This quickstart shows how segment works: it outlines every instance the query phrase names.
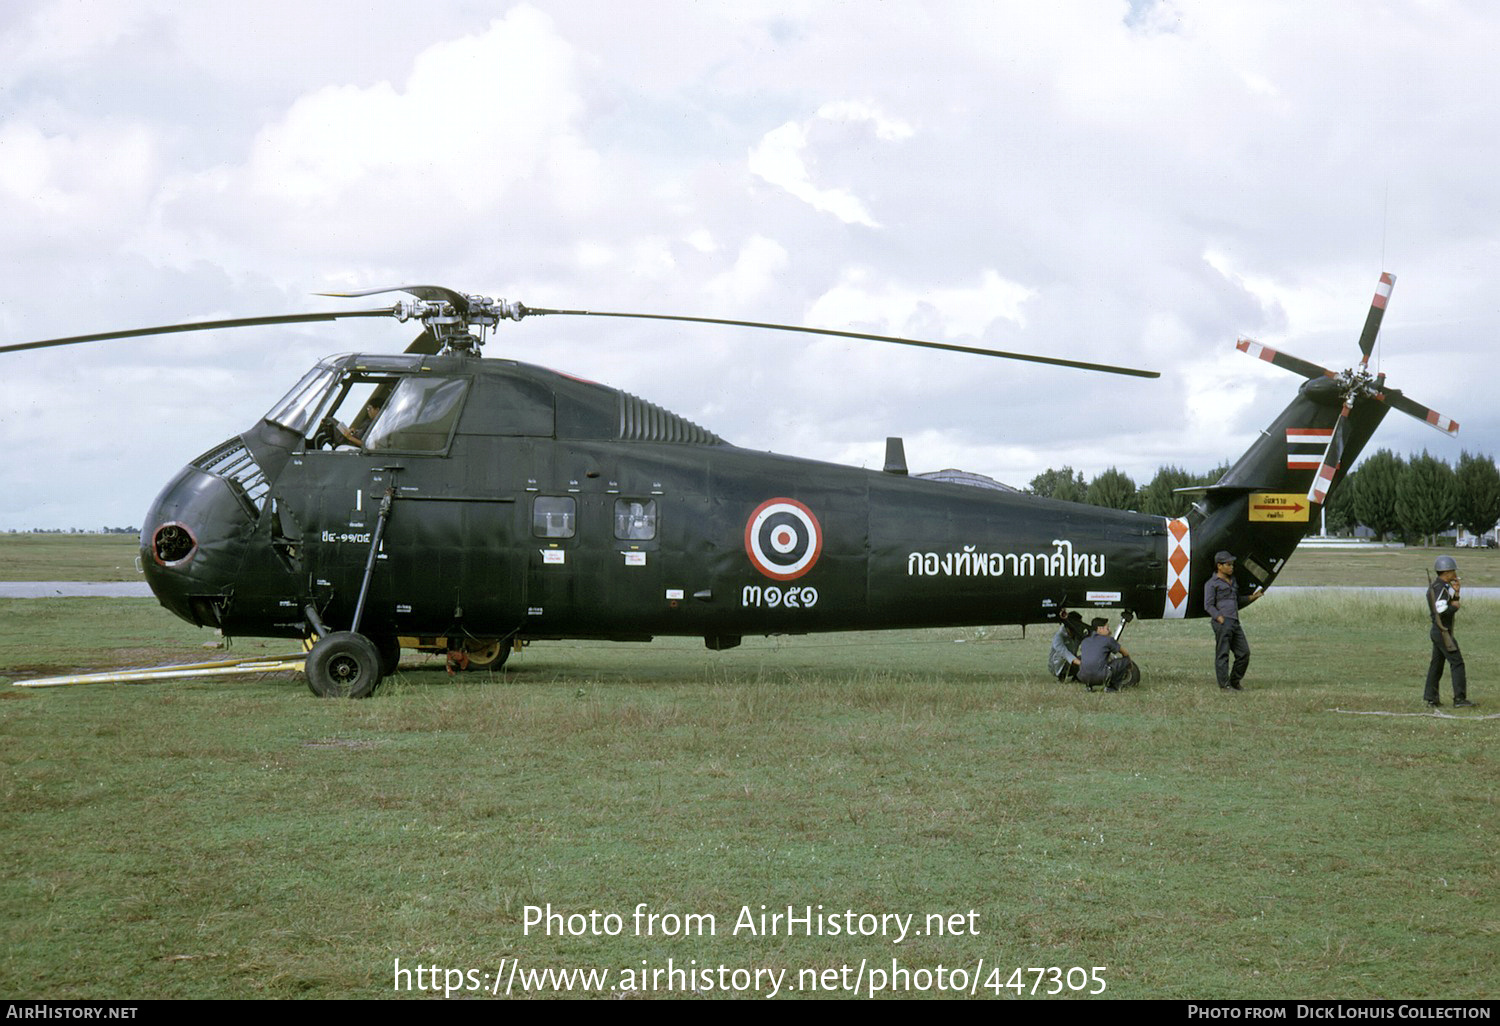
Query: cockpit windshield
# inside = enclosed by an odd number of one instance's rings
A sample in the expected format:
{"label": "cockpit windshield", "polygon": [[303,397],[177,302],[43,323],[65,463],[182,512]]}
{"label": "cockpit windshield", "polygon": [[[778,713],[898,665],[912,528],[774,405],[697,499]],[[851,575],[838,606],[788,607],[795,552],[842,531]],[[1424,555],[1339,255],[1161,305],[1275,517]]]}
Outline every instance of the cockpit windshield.
{"label": "cockpit windshield", "polygon": [[469,377],[411,376],[418,367],[410,358],[346,356],[326,358],[304,376],[265,417],[267,421],[303,435],[313,449],[345,447],[364,451],[439,452],[446,451],[470,384]]}
{"label": "cockpit windshield", "polygon": [[335,383],[338,372],[335,365],[336,357],[321,362],[306,374],[263,419],[300,434],[307,434],[326,395]]}

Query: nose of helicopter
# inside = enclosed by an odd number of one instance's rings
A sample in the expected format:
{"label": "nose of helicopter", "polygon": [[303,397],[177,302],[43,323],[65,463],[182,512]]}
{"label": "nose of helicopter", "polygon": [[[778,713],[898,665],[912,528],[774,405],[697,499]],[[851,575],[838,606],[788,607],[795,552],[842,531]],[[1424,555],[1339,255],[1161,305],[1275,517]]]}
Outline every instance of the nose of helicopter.
{"label": "nose of helicopter", "polygon": [[199,626],[223,626],[223,613],[230,600],[258,514],[253,502],[235,482],[194,465],[188,465],[165,486],[148,511],[141,536],[141,559],[146,581],[163,606],[180,617]]}

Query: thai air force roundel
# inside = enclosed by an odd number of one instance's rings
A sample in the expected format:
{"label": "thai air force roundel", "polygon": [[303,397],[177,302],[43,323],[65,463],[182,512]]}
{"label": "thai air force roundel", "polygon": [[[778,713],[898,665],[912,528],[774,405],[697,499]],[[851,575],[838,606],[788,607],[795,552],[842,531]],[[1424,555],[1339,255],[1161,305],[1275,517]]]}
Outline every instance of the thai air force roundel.
{"label": "thai air force roundel", "polygon": [[752,563],[764,575],[776,580],[792,580],[802,576],[816,564],[822,545],[821,527],[816,517],[807,506],[790,498],[774,498],[763,503],[752,512],[747,522],[745,537],[745,547]]}

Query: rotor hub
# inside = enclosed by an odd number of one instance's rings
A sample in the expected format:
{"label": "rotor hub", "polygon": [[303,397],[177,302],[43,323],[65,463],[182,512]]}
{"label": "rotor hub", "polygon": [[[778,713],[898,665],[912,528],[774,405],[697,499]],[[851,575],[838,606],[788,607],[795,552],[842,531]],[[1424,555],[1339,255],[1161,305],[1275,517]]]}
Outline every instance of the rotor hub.
{"label": "rotor hub", "polygon": [[447,294],[453,298],[413,298],[397,300],[390,313],[400,322],[418,321],[439,344],[443,353],[477,354],[482,347],[488,331],[504,319],[520,321],[529,311],[519,302],[476,295]]}

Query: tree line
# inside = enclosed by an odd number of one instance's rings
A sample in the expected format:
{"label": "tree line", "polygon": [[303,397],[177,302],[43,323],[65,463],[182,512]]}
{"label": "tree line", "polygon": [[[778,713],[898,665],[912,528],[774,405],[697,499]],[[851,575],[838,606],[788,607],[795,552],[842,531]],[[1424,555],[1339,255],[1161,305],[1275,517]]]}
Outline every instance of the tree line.
{"label": "tree line", "polygon": [[1329,531],[1345,533],[1362,524],[1383,540],[1389,538],[1432,544],[1437,535],[1455,526],[1480,536],[1494,528],[1500,519],[1500,471],[1490,455],[1462,453],[1455,467],[1427,452],[1403,458],[1384,448],[1363,460],[1334,493],[1325,513]]}
{"label": "tree line", "polygon": [[1217,481],[1229,468],[1224,464],[1204,474],[1194,474],[1174,465],[1161,467],[1151,481],[1139,488],[1128,474],[1111,467],[1089,480],[1069,466],[1048,470],[1032,479],[1025,491],[1033,495],[1123,510],[1130,510],[1173,518],[1184,516],[1191,508],[1196,498],[1194,494],[1178,494],[1175,489],[1209,485]]}
{"label": "tree line", "polygon": [[[1500,523],[1500,472],[1491,456],[1463,451],[1455,467],[1427,452],[1404,458],[1384,449],[1364,459],[1333,493],[1324,513],[1328,532],[1346,535],[1362,524],[1382,540],[1397,538],[1410,542],[1434,543],[1437,535],[1458,526],[1475,535],[1482,535]],[[1130,476],[1112,466],[1089,480],[1069,466],[1045,471],[1032,479],[1026,491],[1033,495],[1176,518],[1189,512],[1197,495],[1177,493],[1176,489],[1212,485],[1228,470],[1227,464],[1197,475],[1175,466],[1162,466],[1149,483],[1138,487]]]}

